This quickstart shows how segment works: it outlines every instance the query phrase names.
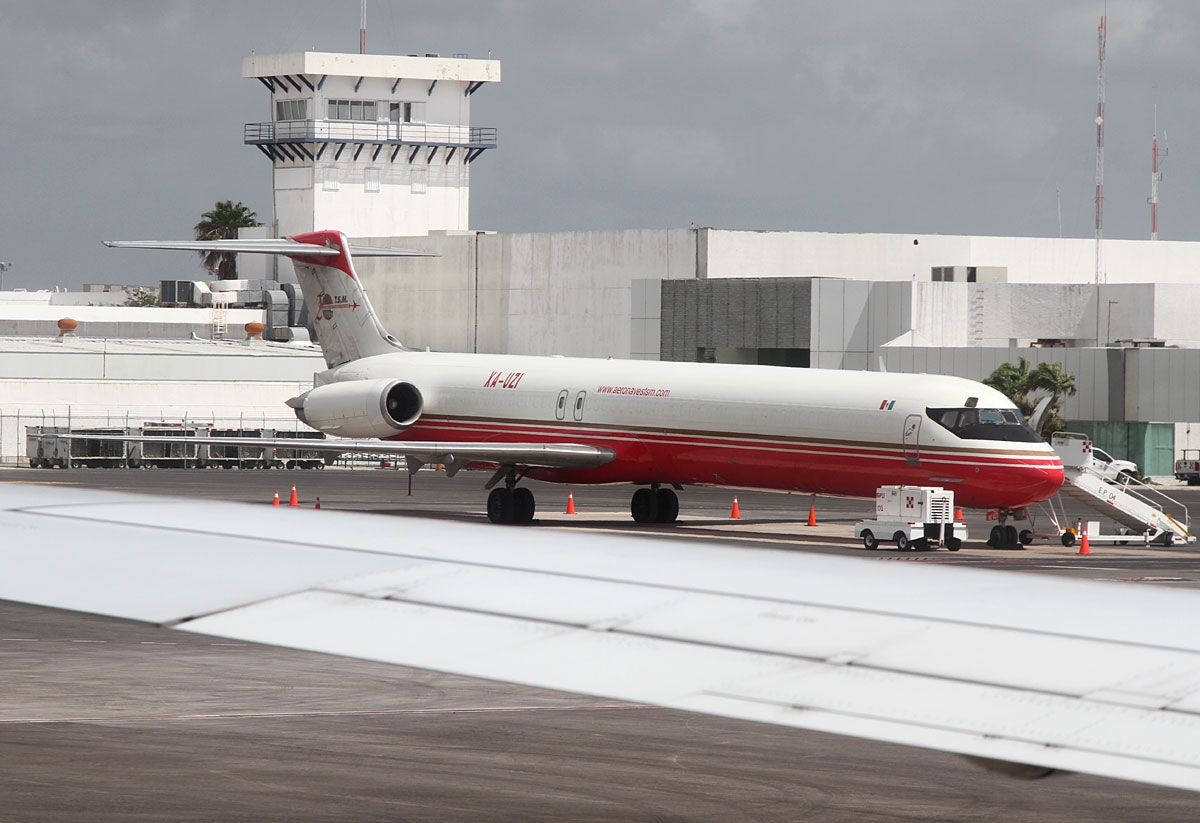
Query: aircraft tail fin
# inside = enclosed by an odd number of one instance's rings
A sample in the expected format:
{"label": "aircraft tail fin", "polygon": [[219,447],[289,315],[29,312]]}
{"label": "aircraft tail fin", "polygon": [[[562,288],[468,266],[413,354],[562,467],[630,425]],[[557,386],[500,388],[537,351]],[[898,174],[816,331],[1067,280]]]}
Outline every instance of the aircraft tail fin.
{"label": "aircraft tail fin", "polygon": [[402,350],[403,346],[380,323],[354,268],[352,256],[437,256],[432,252],[351,245],[343,232],[326,230],[295,235],[291,238],[199,241],[105,241],[105,245],[118,248],[173,249],[235,253],[281,254],[292,260],[319,343],[330,368],[365,357]]}

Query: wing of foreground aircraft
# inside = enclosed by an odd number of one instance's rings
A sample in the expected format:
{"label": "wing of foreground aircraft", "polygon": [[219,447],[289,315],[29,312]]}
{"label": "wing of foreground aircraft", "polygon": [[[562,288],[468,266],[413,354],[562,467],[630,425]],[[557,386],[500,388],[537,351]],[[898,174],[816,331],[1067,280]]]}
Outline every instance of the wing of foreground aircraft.
{"label": "wing of foreground aircraft", "polygon": [[473,525],[367,515],[180,500],[10,484],[0,489],[0,598],[144,621],[181,630],[641,702],[699,712],[945,750],[1004,764],[1029,764],[1025,777],[1065,769],[1194,790],[1200,785],[1200,593],[1130,585],[620,537],[531,530],[503,533]]}

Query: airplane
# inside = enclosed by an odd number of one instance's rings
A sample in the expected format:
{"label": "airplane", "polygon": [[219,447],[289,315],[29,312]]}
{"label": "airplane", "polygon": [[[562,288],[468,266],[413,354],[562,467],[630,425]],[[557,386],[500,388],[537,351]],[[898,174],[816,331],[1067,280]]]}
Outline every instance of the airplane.
{"label": "airplane", "polygon": [[502,531],[472,523],[140,495],[16,482],[0,484],[0,599],[146,622],[176,630],[428,669],[956,753],[1007,777],[1038,778],[1066,770],[1200,792],[1200,591],[931,564],[880,563],[860,558],[615,534],[572,533],[568,551],[555,530]]}
{"label": "airplane", "polygon": [[314,376],[314,388],[286,402],[302,422],[335,438],[324,441],[238,437],[222,443],[399,455],[413,472],[424,464],[441,463],[451,476],[463,468],[492,469],[486,513],[493,524],[531,523],[537,505],[523,478],[572,484],[625,483],[636,485],[629,508],[638,523],[673,523],[679,515],[678,489],[698,485],[872,497],[881,483],[950,487],[958,506],[997,510],[999,523],[991,536],[997,545],[1018,545],[1016,529],[1005,520],[1024,507],[1050,498],[1063,483],[1063,466],[1054,451],[1025,424],[1013,402],[989,386],[953,376],[757,366],[419,351],[407,349],[381,325],[355,270],[354,256],[433,256],[428,252],[352,245],[343,233],[326,229],[281,239],[196,241],[105,241],[109,247],[277,254],[291,258],[328,368]]}

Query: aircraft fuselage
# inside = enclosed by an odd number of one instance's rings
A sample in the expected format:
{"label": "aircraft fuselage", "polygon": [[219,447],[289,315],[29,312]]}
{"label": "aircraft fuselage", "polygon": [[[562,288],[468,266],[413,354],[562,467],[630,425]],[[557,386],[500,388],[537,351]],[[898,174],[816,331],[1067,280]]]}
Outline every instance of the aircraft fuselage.
{"label": "aircraft fuselage", "polygon": [[[1063,481],[1062,465],[1050,446],[1030,435],[1022,439],[1012,424],[1015,406],[1001,394],[979,383],[951,376],[715,364],[502,355],[399,352],[360,359],[319,374],[317,383],[400,378],[418,388],[424,401],[418,420],[387,439],[442,441],[581,443],[611,448],[617,457],[596,469],[535,468],[527,476],[553,482],[712,485],[872,497],[880,484],[934,485],[954,489],[958,505],[981,508],[1015,508],[1046,499],[1056,492]],[[930,416],[948,410],[994,417],[1002,412],[1009,422],[974,427],[963,437]]]}

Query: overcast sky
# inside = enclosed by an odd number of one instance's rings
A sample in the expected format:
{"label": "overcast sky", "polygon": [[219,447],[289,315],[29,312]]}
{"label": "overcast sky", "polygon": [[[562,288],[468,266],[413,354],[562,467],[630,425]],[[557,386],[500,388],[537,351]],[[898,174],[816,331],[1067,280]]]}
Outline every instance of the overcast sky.
{"label": "overcast sky", "polygon": [[[1162,162],[1159,233],[1162,240],[1200,240],[1200,3],[1184,0],[1047,0],[813,0],[501,0],[368,0],[368,52],[465,54],[502,60],[503,82],[486,86],[472,98],[472,125],[498,127],[500,142],[471,165],[471,228],[504,231],[706,226],[749,229],[1055,236],[1063,236],[1094,237],[1094,204],[1097,23],[1108,12],[1104,234],[1111,238],[1149,238],[1150,150],[1155,116],[1171,152]],[[242,139],[242,126],[269,118],[269,93],[258,81],[241,78],[241,59],[251,52],[358,51],[359,0],[40,0],[0,0],[0,150],[0,260],[11,261],[4,288],[78,287],[85,282],[145,282],[200,274],[194,257],[107,251],[101,239],[189,239],[200,214],[222,199],[240,200],[270,220],[270,164]]]}

